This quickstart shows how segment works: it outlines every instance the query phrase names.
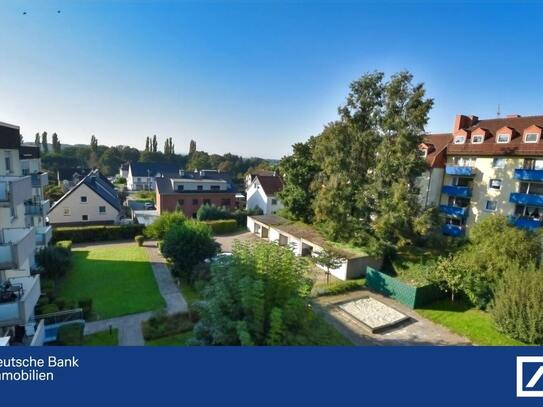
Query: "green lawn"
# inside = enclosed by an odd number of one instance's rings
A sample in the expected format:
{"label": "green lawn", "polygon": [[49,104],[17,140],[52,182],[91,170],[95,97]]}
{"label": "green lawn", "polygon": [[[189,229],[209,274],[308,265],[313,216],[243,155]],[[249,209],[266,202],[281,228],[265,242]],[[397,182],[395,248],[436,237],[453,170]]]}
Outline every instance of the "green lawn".
{"label": "green lawn", "polygon": [[448,328],[452,331],[471,340],[474,344],[496,346],[518,346],[526,344],[510,338],[496,330],[488,313],[474,308],[465,302],[458,300],[453,303],[449,300],[441,300],[428,305],[421,309],[415,309],[419,314],[424,317]]}
{"label": "green lawn", "polygon": [[164,307],[164,300],[160,294],[148,259],[146,249],[134,245],[106,245],[93,247],[84,250],[78,249],[73,250],[74,263],[72,269],[62,281],[59,288],[58,296],[76,300],[86,297],[93,298],[93,311],[98,319],[103,319],[157,309]]}
{"label": "green lawn", "polygon": [[187,346],[186,343],[193,335],[192,331],[191,331],[171,336],[146,341],[145,344],[147,346]]}
{"label": "green lawn", "polygon": [[320,315],[316,315],[316,317],[311,328],[311,340],[307,343],[301,345],[314,346],[354,346],[351,342],[342,335]]}
{"label": "green lawn", "polygon": [[95,333],[84,337],[84,341],[83,346],[118,346],[118,330],[114,328],[110,334],[109,330],[108,330]]}

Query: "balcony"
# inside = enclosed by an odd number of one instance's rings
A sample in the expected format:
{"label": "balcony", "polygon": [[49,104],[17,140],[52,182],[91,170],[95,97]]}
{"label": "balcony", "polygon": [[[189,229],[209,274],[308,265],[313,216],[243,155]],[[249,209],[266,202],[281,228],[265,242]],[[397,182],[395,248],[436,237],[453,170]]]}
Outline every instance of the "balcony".
{"label": "balcony", "polygon": [[29,277],[9,278],[10,288],[4,285],[0,286],[0,326],[23,325],[27,323],[32,315],[35,307],[41,294],[40,279],[38,276],[33,276]]}
{"label": "balcony", "polygon": [[37,216],[46,217],[50,209],[50,205],[48,200],[38,201],[33,200],[29,200],[25,202],[25,215]]}
{"label": "balcony", "polygon": [[31,181],[32,187],[37,188],[43,187],[47,185],[48,185],[48,173],[46,172],[39,172],[31,174]]}
{"label": "balcony", "polygon": [[36,240],[34,228],[7,228],[0,230],[0,270],[5,269],[23,269],[28,259],[28,266],[32,265],[35,248],[35,240]]}
{"label": "balcony", "polygon": [[509,219],[511,224],[515,226],[523,229],[527,229],[531,230],[535,229],[540,228],[543,224],[541,220],[536,220],[531,217],[523,216],[510,216]]}
{"label": "balcony", "polygon": [[468,214],[468,208],[466,207],[464,208],[456,206],[448,205],[440,205],[439,208],[439,212],[448,215],[457,217],[466,218]]}
{"label": "balcony", "polygon": [[460,237],[465,235],[465,230],[463,226],[448,224],[444,224],[442,227],[442,233],[445,235],[455,237]]}
{"label": "balcony", "polygon": [[15,206],[20,204],[32,197],[32,192],[31,177],[12,177],[6,176],[4,177],[0,177],[0,206]]}
{"label": "balcony", "polygon": [[52,238],[52,226],[47,226],[43,227],[36,227],[36,245],[39,246],[44,246],[42,247],[48,246],[48,245]]}
{"label": "balcony", "polygon": [[528,181],[538,181],[543,182],[543,170],[518,169],[515,169],[514,174],[514,178],[519,180]]}
{"label": "balcony", "polygon": [[474,167],[468,166],[446,166],[446,167],[445,171],[447,175],[462,176],[464,176],[469,177],[474,175],[474,171],[475,171]]}
{"label": "balcony", "polygon": [[460,186],[446,185],[442,187],[442,193],[446,194],[450,196],[457,197],[469,198],[471,197],[472,191],[471,187]]}
{"label": "balcony", "polygon": [[532,206],[543,206],[543,195],[534,194],[518,193],[511,193],[509,201],[513,203]]}

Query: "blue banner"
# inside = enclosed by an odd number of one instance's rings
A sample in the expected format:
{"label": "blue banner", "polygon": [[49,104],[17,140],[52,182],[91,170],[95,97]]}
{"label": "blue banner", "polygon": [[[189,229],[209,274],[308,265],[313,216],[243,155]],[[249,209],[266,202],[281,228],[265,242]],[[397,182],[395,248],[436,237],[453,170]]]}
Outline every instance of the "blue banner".
{"label": "blue banner", "polygon": [[73,347],[15,348],[0,348],[0,390],[3,400],[35,405],[76,406],[80,403],[98,405],[134,405],[168,403],[178,406],[208,406],[312,405],[317,406],[364,405],[378,402],[380,406],[397,405],[438,406],[480,406],[543,405],[543,349],[539,347],[514,348],[464,347],[448,347],[244,348],[219,347],[215,348],[95,348]]}

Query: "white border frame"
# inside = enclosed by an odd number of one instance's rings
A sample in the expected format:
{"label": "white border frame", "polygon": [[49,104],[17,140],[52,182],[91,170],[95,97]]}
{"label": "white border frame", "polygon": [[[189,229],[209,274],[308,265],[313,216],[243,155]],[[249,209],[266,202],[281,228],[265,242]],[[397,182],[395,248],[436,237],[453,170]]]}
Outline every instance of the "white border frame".
{"label": "white border frame", "polygon": [[543,397],[543,391],[539,390],[527,391],[523,389],[523,367],[524,363],[534,362],[543,364],[543,356],[516,356],[516,397]]}

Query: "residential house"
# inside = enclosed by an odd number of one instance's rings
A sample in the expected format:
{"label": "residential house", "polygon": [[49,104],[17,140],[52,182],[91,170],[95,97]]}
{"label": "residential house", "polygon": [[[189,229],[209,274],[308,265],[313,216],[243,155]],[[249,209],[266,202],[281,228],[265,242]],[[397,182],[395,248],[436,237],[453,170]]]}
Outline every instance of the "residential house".
{"label": "residential house", "polygon": [[90,169],[81,167],[68,167],[57,169],[57,184],[62,187],[65,192],[72,188],[80,182],[83,177],[91,171]]}
{"label": "residential house", "polygon": [[129,162],[121,164],[121,165],[119,169],[119,177],[127,179],[128,175]]}
{"label": "residential house", "polygon": [[255,170],[257,171],[252,171],[246,174],[244,182],[245,184],[245,190],[249,190],[248,189],[256,177],[256,176],[260,175],[265,176],[270,176],[275,175],[275,171],[265,170]]}
{"label": "residential house", "polygon": [[247,189],[246,209],[253,209],[260,208],[263,212],[263,214],[276,214],[283,206],[277,194],[283,189],[283,183],[281,178],[276,173],[272,173],[272,175],[256,175]]}
{"label": "residential house", "polygon": [[76,185],[58,200],[53,205],[48,214],[49,223],[54,226],[82,225],[101,224],[111,224],[118,223],[120,217],[121,205],[121,201],[115,188],[111,182],[96,169],[88,174]]}
{"label": "residential house", "polygon": [[156,178],[156,206],[158,214],[166,212],[181,211],[188,217],[195,218],[199,208],[204,205],[212,205],[224,207],[231,211],[235,210],[236,199],[235,201],[236,189],[229,175],[215,170],[205,170],[190,172],[186,172],[181,169],[177,175],[164,176]]}
{"label": "residential house", "polygon": [[154,191],[156,186],[155,178],[178,174],[180,169],[177,165],[166,163],[154,163],[130,162],[128,166],[127,178],[127,189],[130,191],[138,191],[143,190]]}
{"label": "residential house", "polygon": [[[32,160],[36,158],[25,156],[28,152],[21,148],[20,127],[0,122],[0,337],[10,337],[2,340],[2,344],[27,341],[35,332],[35,324],[33,320],[34,308],[41,294],[40,281],[39,275],[35,275],[36,227],[29,225],[27,205],[28,201],[33,199],[33,173],[30,165],[37,163],[24,162],[25,159]],[[39,174],[39,162],[35,172]],[[34,218],[34,213],[28,214]]]}
{"label": "residential house", "polygon": [[426,169],[417,180],[417,187],[419,191],[420,204],[425,207],[433,206],[438,207],[441,197],[441,189],[444,176],[446,160],[446,151],[448,143],[452,138],[452,134],[430,134],[425,136],[423,142],[419,147],[420,153],[426,162]]}

